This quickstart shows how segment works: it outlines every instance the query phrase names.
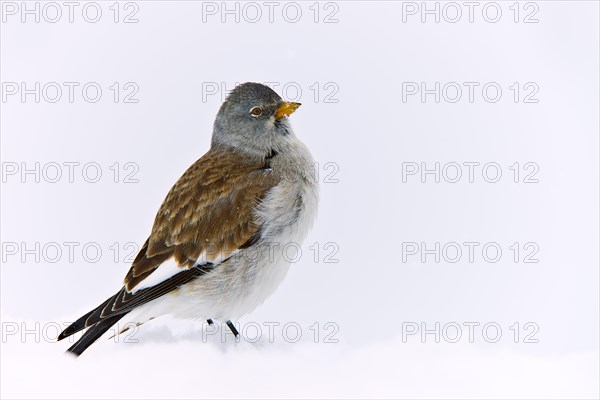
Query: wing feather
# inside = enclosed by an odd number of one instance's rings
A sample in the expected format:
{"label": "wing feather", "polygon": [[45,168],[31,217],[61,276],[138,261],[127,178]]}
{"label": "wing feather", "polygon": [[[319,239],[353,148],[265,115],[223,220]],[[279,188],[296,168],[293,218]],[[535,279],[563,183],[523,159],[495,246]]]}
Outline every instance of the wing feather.
{"label": "wing feather", "polygon": [[176,262],[184,268],[191,268],[203,255],[203,260],[210,262],[226,259],[260,231],[254,212],[256,207],[272,187],[279,181],[279,177],[265,164],[265,160],[249,159],[230,150],[211,150],[188,169],[171,189],[157,213],[150,236],[133,263],[131,268],[125,279],[126,288],[130,290],[144,279],[167,259],[173,256]]}

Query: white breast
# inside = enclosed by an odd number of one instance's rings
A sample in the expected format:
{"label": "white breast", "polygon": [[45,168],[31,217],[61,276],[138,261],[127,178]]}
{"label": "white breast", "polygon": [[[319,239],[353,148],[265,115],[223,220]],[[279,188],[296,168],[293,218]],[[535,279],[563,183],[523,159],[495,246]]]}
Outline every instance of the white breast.
{"label": "white breast", "polygon": [[318,187],[315,177],[313,160],[305,146],[296,139],[292,157],[283,155],[272,164],[273,173],[282,173],[283,177],[279,184],[270,191],[257,211],[260,224],[262,228],[262,238],[251,248],[240,253],[234,266],[236,273],[229,286],[223,289],[226,291],[230,290],[235,296],[220,296],[221,306],[215,304],[215,308],[221,309],[227,319],[237,318],[253,310],[275,291],[287,274],[290,264],[290,255],[285,253],[289,249],[293,256],[294,250],[289,247],[300,247],[316,217],[318,201]]}

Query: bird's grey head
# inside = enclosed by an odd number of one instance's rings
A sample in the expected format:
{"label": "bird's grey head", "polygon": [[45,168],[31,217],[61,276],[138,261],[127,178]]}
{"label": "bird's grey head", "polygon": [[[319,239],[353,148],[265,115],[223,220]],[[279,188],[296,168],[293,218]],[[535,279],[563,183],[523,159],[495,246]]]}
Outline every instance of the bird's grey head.
{"label": "bird's grey head", "polygon": [[285,142],[287,137],[293,135],[291,128],[287,119],[300,105],[300,103],[286,102],[274,91],[267,86],[257,83],[248,82],[237,86],[228,96],[218,112],[214,125],[212,145],[222,145],[232,147],[245,152],[261,156],[269,155],[273,150],[277,151]]}

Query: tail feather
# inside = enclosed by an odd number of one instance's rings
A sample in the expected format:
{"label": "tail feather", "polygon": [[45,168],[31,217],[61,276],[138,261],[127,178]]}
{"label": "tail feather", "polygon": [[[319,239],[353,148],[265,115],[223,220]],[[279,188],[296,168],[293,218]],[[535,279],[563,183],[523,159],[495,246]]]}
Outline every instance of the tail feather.
{"label": "tail feather", "polygon": [[58,341],[62,340],[86,328],[86,321],[89,316],[95,311],[92,310],[74,322],[61,332],[57,338]]}
{"label": "tail feather", "polygon": [[214,266],[210,261],[182,271],[153,286],[130,292],[124,287],[97,307],[81,317],[69,326],[56,337],[59,341],[84,329],[89,328],[83,335],[68,351],[78,356],[84,351],[112,326],[131,310],[157,299],[162,296],[203,275],[212,270]]}
{"label": "tail feather", "polygon": [[109,329],[121,319],[126,313],[122,313],[105,319],[88,328],[88,329],[78,341],[74,345],[70,347],[67,351],[77,356],[81,355],[85,350],[105,333]]}
{"label": "tail feather", "polygon": [[57,338],[58,341],[63,340],[63,339],[72,335],[88,327],[87,321],[89,317],[99,309],[103,309],[108,303],[112,298],[112,296],[99,306],[84,315],[74,322],[61,332]]}

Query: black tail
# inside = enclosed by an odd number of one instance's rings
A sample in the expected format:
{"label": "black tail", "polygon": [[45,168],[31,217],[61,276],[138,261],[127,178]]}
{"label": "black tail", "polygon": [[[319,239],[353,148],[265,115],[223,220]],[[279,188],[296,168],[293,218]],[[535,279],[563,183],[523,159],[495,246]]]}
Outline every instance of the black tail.
{"label": "black tail", "polygon": [[96,311],[94,309],[81,317],[70,325],[62,332],[61,332],[57,338],[58,341],[62,340],[86,328],[86,321],[90,315],[91,315]]}
{"label": "black tail", "polygon": [[[70,347],[67,351],[77,356],[81,355],[85,350],[105,333],[109,329],[121,319],[127,313],[123,313],[105,319],[88,328],[88,329],[84,334],[74,345]],[[59,340],[65,337],[60,337],[59,335]]]}
{"label": "black tail", "polygon": [[88,327],[82,338],[66,351],[78,356],[82,353],[104,333],[125,315],[135,308],[150,302],[158,298],[212,270],[213,264],[209,262],[190,269],[184,270],[156,285],[138,290],[133,293],[128,291],[125,287],[109,298],[99,306],[81,317],[60,333],[57,339],[61,340]]}

